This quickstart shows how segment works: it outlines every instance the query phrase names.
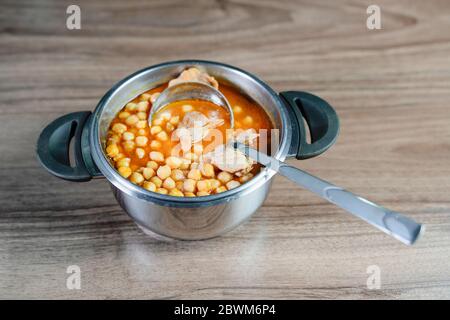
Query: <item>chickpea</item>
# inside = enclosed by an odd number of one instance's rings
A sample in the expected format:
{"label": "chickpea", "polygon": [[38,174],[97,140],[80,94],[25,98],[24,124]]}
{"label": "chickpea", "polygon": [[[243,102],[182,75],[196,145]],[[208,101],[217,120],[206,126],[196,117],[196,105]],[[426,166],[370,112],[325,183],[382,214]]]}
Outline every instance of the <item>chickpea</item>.
{"label": "chickpea", "polygon": [[215,171],[214,173],[214,168],[211,164],[207,163],[200,165],[200,169],[203,176],[208,177],[214,177]]}
{"label": "chickpea", "polygon": [[128,152],[130,152],[134,150],[135,146],[135,145],[134,141],[124,141],[122,144],[123,148]]}
{"label": "chickpea", "polygon": [[118,144],[120,140],[120,138],[110,137],[109,137],[106,142],[106,146],[108,146],[114,144]]}
{"label": "chickpea", "polygon": [[155,170],[153,168],[147,167],[143,169],[143,175],[146,180],[148,180],[152,178],[154,175],[155,177]]}
{"label": "chickpea", "polygon": [[137,110],[140,112],[144,112],[144,113],[148,110],[149,104],[149,102],[147,101],[142,101],[137,104]]}
{"label": "chickpea", "polygon": [[191,105],[185,104],[187,105],[183,105],[182,107],[182,111],[186,113],[187,112],[189,112],[193,110],[193,106]]}
{"label": "chickpea", "polygon": [[199,169],[191,169],[188,174],[188,178],[191,179],[196,180],[200,180],[201,178],[201,173]]}
{"label": "chickpea", "polygon": [[125,178],[128,178],[132,173],[132,171],[130,167],[126,166],[122,166],[118,168],[118,171],[121,176]]}
{"label": "chickpea", "polygon": [[108,141],[108,145],[111,144],[117,144],[120,140],[120,139],[119,135],[115,134],[113,134],[109,136]]}
{"label": "chickpea", "polygon": [[136,154],[139,159],[143,159],[145,155],[145,150],[141,148],[136,148],[135,152]]}
{"label": "chickpea", "polygon": [[188,152],[184,154],[183,157],[192,161],[193,161],[197,162],[199,158],[200,157],[196,154],[191,152]]}
{"label": "chickpea", "polygon": [[197,187],[198,191],[203,191],[207,192],[211,191],[212,188],[211,183],[209,180],[201,180],[197,182]]}
{"label": "chickpea", "polygon": [[218,180],[225,184],[231,180],[232,180],[233,176],[229,173],[225,171],[221,171],[217,176]]}
{"label": "chickpea", "polygon": [[164,131],[160,131],[162,132],[159,132],[156,136],[157,139],[161,141],[166,141],[168,140],[168,136],[166,132]]}
{"label": "chickpea", "polygon": [[189,169],[191,161],[189,159],[181,158],[181,160],[180,169],[184,170]]}
{"label": "chickpea", "polygon": [[186,177],[185,176],[182,170],[178,169],[174,169],[173,171],[172,169],[171,176],[173,180],[178,181],[182,180]]}
{"label": "chickpea", "polygon": [[175,128],[174,125],[169,122],[166,124],[166,129],[168,132],[172,132]]}
{"label": "chickpea", "polygon": [[160,188],[161,187],[163,182],[162,181],[159,177],[155,176],[151,178],[150,181],[150,182],[154,183],[157,188]]}
{"label": "chickpea", "polygon": [[143,186],[146,190],[154,192],[156,191],[156,186],[153,182],[145,181],[143,184]]}
{"label": "chickpea", "polygon": [[123,158],[116,162],[117,167],[129,167],[130,165],[131,159],[129,158]]}
{"label": "chickpea", "polygon": [[213,179],[209,179],[210,183],[211,183],[211,187],[212,189],[216,189],[220,187],[221,184],[219,180]]}
{"label": "chickpea", "polygon": [[158,162],[162,162],[164,161],[164,157],[162,153],[161,152],[153,151],[149,154],[151,160]]}
{"label": "chickpea", "polygon": [[174,189],[176,186],[176,184],[174,180],[170,177],[168,177],[168,178],[164,180],[163,185],[163,187],[169,190]]}
{"label": "chickpea", "polygon": [[166,160],[166,164],[172,169],[176,169],[180,167],[181,163],[182,162],[180,158],[173,156],[169,156]]}
{"label": "chickpea", "polygon": [[163,124],[163,120],[161,118],[157,118],[155,119],[154,119],[152,123],[154,127],[155,126],[161,126]]}
{"label": "chickpea", "polygon": [[147,113],[145,112],[138,112],[137,115],[138,119],[141,120],[146,120],[147,118]]}
{"label": "chickpea", "polygon": [[136,145],[141,147],[146,146],[148,142],[148,138],[145,136],[139,136],[135,138]]}
{"label": "chickpea", "polygon": [[120,153],[118,154],[114,157],[113,158],[114,161],[116,162],[126,157],[125,156],[123,153]]}
{"label": "chickpea", "polygon": [[200,144],[194,144],[193,146],[193,150],[194,154],[201,155],[203,152],[203,146]]}
{"label": "chickpea", "polygon": [[182,189],[186,192],[195,192],[196,186],[196,181],[192,179],[187,179],[183,181],[183,187]]}
{"label": "chickpea", "polygon": [[129,141],[134,140],[134,136],[135,137],[133,133],[128,131],[124,132],[122,135],[122,139],[126,141]]}
{"label": "chickpea", "polygon": [[141,94],[140,99],[142,101],[146,101],[150,99],[151,97],[151,95],[147,93],[143,93],[145,94]]}
{"label": "chickpea", "polygon": [[168,120],[170,120],[171,116],[170,112],[166,111],[167,112],[164,112],[160,114],[160,118],[167,121]]}
{"label": "chickpea", "polygon": [[226,188],[227,186],[228,190],[230,190],[239,186],[240,186],[240,183],[238,181],[232,180],[227,183],[226,184]]}
{"label": "chickpea", "polygon": [[125,123],[130,126],[132,126],[136,124],[139,120],[139,119],[136,114],[135,116],[134,114],[132,115],[130,115],[127,119],[126,117]]}
{"label": "chickpea", "polygon": [[248,126],[252,124],[253,122],[253,118],[250,116],[246,116],[243,120],[243,124]]}
{"label": "chickpea", "polygon": [[168,190],[163,188],[157,188],[156,191],[157,193],[164,194],[168,194]]}
{"label": "chickpea", "polygon": [[146,135],[146,130],[144,129],[139,129],[138,131],[138,135],[142,136]]}
{"label": "chickpea", "polygon": [[127,104],[125,108],[128,111],[132,111],[136,110],[137,106],[137,104],[132,102],[131,102]]}
{"label": "chickpea", "polygon": [[161,142],[156,140],[154,140],[150,143],[150,147],[153,149],[160,149],[162,146]]}
{"label": "chickpea", "polygon": [[133,183],[137,184],[141,184],[144,180],[144,179],[143,175],[137,172],[134,172],[131,174],[130,181]]}
{"label": "chickpea", "polygon": [[196,195],[194,193],[190,192],[185,192],[184,195],[186,197],[195,197]]}
{"label": "chickpea", "polygon": [[238,105],[234,106],[232,109],[234,114],[238,114],[242,112],[242,107],[241,107]]}
{"label": "chickpea", "polygon": [[181,190],[183,190],[183,181],[176,181],[176,189]]}
{"label": "chickpea", "polygon": [[171,174],[171,168],[167,165],[163,165],[165,166],[161,166],[157,169],[157,173],[158,177],[159,177],[164,180],[164,179],[168,178]]}
{"label": "chickpea", "polygon": [[157,162],[153,161],[149,161],[146,163],[146,167],[151,168],[154,170],[156,170],[157,169],[159,165],[158,166]]}
{"label": "chickpea", "polygon": [[147,127],[147,120],[139,120],[135,125],[135,127],[139,129],[143,129]]}
{"label": "chickpea", "polygon": [[227,188],[225,186],[221,186],[215,189],[215,193],[221,193],[227,191]]}
{"label": "chickpea", "polygon": [[190,169],[198,169],[199,167],[199,163],[195,162],[193,162],[192,164],[191,162]]}
{"label": "chickpea", "polygon": [[113,131],[119,134],[120,134],[124,133],[127,129],[127,126],[121,123],[117,123],[113,125],[112,130]]}
{"label": "chickpea", "polygon": [[239,181],[242,183],[244,183],[250,180],[253,176],[253,174],[252,173],[248,173],[246,174],[241,177],[240,177]]}
{"label": "chickpea", "polygon": [[175,116],[173,117],[168,121],[173,125],[176,126],[179,122],[179,116]]}
{"label": "chickpea", "polygon": [[114,157],[118,155],[119,153],[119,149],[117,145],[115,144],[110,144],[106,149],[107,155],[110,157]]}
{"label": "chickpea", "polygon": [[181,191],[175,188],[171,190],[170,189],[169,195],[174,196],[183,197],[184,195]]}
{"label": "chickpea", "polygon": [[125,111],[123,111],[118,114],[119,119],[126,119],[129,115],[130,117],[130,113]]}
{"label": "chickpea", "polygon": [[209,192],[203,191],[199,191],[198,193],[197,191],[197,196],[206,196],[210,195]]}
{"label": "chickpea", "polygon": [[150,130],[150,133],[153,135],[155,135],[162,131],[162,130],[161,126],[152,126]]}

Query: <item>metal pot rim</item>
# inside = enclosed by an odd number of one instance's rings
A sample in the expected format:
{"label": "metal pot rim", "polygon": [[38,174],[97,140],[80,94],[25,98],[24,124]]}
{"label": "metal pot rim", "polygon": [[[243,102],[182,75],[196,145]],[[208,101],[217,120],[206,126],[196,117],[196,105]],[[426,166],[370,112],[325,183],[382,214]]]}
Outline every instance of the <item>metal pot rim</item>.
{"label": "metal pot rim", "polygon": [[116,187],[128,195],[135,197],[165,206],[177,207],[195,207],[216,205],[220,203],[227,202],[251,192],[270,180],[275,175],[275,171],[265,168],[253,178],[244,184],[234,189],[217,194],[199,197],[176,197],[148,191],[124,178],[112,167],[105,154],[100,140],[99,123],[100,117],[102,113],[107,106],[113,94],[126,84],[134,81],[137,77],[146,72],[153,71],[170,66],[183,65],[208,65],[222,67],[238,74],[242,77],[246,77],[264,89],[272,98],[280,112],[282,128],[279,128],[281,133],[280,138],[280,145],[278,150],[274,157],[280,160],[284,160],[288,152],[292,137],[287,134],[289,121],[288,114],[277,93],[269,86],[264,82],[252,74],[233,66],[217,62],[202,60],[177,60],[163,63],[147,67],[136,72],[126,77],[115,84],[102,98],[99,102],[93,113],[89,133],[89,140],[91,148],[93,160],[103,175]]}

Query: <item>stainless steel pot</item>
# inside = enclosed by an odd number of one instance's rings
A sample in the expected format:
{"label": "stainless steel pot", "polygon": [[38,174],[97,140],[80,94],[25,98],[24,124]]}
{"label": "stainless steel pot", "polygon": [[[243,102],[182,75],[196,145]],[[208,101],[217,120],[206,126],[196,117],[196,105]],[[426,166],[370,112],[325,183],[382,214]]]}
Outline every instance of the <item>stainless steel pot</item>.
{"label": "stainless steel pot", "polygon": [[[271,181],[275,172],[269,169],[264,169],[252,179],[239,187],[219,194],[192,198],[176,197],[150,192],[121,177],[108,160],[104,152],[104,145],[108,128],[116,113],[128,102],[143,92],[166,82],[175,77],[186,68],[193,66],[201,68],[219,80],[237,88],[264,108],[273,122],[274,127],[279,129],[280,137],[279,147],[273,157],[283,161],[288,157],[306,159],[319,155],[330,147],[336,140],[339,129],[339,122],[335,112],[323,99],[305,92],[290,91],[277,94],[266,84],[253,75],[235,67],[211,61],[186,60],[164,63],[146,68],[135,73],[122,80],[112,87],[101,100],[94,111],[71,113],[55,120],[42,131],[37,143],[37,155],[43,167],[56,176],[71,181],[87,181],[94,177],[105,177],[110,182],[114,195],[123,209],[144,231],[166,237],[187,240],[206,239],[220,235],[234,228],[249,218],[263,203],[271,187]],[[312,143],[307,143],[304,122],[308,124]],[[69,145],[74,145],[73,161],[75,165],[70,166]]]}

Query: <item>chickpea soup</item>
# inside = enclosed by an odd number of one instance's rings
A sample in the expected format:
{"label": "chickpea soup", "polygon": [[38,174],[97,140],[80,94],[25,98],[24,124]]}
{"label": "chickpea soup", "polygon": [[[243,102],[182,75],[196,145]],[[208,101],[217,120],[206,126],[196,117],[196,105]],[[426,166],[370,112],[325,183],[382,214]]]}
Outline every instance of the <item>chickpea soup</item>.
{"label": "chickpea soup", "polygon": [[[269,117],[261,107],[234,88],[217,82],[214,78],[194,68],[182,72],[179,77],[162,86],[151,89],[128,103],[121,109],[111,123],[108,132],[105,151],[111,162],[123,177],[149,191],[175,196],[194,197],[220,193],[234,188],[250,180],[261,169],[259,165],[238,151],[226,145],[226,142],[232,139],[248,143],[255,147],[259,145],[259,132],[272,129],[272,124]],[[235,123],[234,130],[230,130],[229,114],[226,110],[210,102],[199,100],[187,100],[171,103],[157,112],[149,127],[148,118],[152,104],[165,88],[181,81],[202,81],[214,86],[226,97],[233,109]]]}

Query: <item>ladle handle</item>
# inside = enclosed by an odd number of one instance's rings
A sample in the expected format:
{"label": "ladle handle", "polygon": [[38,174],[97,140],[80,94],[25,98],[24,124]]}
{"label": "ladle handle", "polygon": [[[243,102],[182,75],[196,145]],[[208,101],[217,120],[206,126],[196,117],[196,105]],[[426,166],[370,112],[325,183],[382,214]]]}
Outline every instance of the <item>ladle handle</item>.
{"label": "ladle handle", "polygon": [[424,230],[424,226],[401,214],[380,206],[339,187],[327,182],[304,171],[266,155],[240,143],[235,143],[235,147],[260,163],[271,169],[276,171],[299,185],[311,191],[326,200],[362,219],[395,238],[408,245],[412,245],[419,237]]}
{"label": "ladle handle", "polygon": [[278,171],[279,173],[293,181],[343,209],[362,219],[388,234],[396,238],[407,245],[411,245],[416,241],[423,230],[424,226],[401,214],[390,210],[365,199],[348,191],[309,174],[297,168],[282,163]]}

